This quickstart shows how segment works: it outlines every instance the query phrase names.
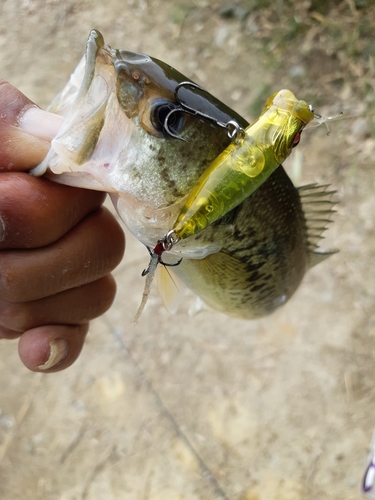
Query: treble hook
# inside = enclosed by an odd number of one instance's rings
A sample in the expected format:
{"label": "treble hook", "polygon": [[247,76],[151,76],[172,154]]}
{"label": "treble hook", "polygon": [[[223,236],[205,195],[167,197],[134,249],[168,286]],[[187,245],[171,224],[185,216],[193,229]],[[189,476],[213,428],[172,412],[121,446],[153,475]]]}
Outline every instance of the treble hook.
{"label": "treble hook", "polygon": [[[310,111],[314,114],[314,117],[319,125],[315,125],[316,126],[320,126],[323,122],[327,129],[327,135],[330,135],[330,130],[327,122],[329,121],[333,121],[339,118],[343,115],[342,111],[336,115],[325,117],[322,115],[315,113],[315,110],[311,104],[308,106]],[[314,126],[313,124],[307,128],[313,128]]]}
{"label": "treble hook", "polygon": [[185,141],[184,139],[177,134],[174,133],[169,127],[168,122],[170,118],[174,113],[183,111],[190,115],[197,116],[207,121],[227,130],[227,133],[232,142],[237,143],[244,138],[245,132],[235,120],[231,120],[227,122],[222,122],[207,114],[193,108],[181,101],[178,95],[179,90],[183,87],[190,87],[205,92],[205,90],[200,86],[192,82],[185,81],[180,83],[175,87],[174,94],[174,98],[178,103],[180,107],[172,109],[167,115],[164,122],[164,126],[169,135],[177,139]]}
{"label": "treble hook", "polygon": [[161,264],[166,267],[173,267],[177,266],[182,262],[182,258],[175,263],[167,263],[162,260],[162,254],[166,251],[170,251],[174,245],[178,243],[179,239],[175,234],[174,230],[170,230],[162,239],[158,240],[157,244],[153,250],[147,246],[146,247],[150,255],[150,261],[149,265],[147,269],[143,270],[142,276],[146,276],[154,266],[154,261]]}

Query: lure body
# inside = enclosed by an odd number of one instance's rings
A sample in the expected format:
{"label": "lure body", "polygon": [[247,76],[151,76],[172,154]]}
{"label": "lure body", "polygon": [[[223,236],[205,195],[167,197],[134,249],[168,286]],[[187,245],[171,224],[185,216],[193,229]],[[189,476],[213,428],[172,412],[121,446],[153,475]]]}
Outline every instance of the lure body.
{"label": "lure body", "polygon": [[189,195],[173,227],[174,233],[178,239],[183,239],[195,234],[225,215],[241,203],[259,187],[291,153],[292,149],[299,141],[299,136],[302,130],[314,117],[313,112],[305,102],[297,100],[290,90],[281,90],[269,98],[263,111],[259,118],[243,131],[243,137],[237,142],[230,144],[212,163],[200,178]]}

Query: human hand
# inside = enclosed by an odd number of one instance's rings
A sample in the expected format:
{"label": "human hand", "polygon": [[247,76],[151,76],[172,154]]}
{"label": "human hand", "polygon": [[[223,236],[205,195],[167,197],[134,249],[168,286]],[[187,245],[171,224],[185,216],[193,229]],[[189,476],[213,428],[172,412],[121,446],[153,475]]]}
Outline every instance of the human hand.
{"label": "human hand", "polygon": [[58,131],[62,118],[40,110],[28,99],[8,83],[0,79],[0,323],[0,338],[5,339],[19,338],[19,354],[22,361],[30,370],[47,372],[58,371],[68,367],[76,360],[82,348],[90,320],[103,314],[110,306],[115,296],[116,286],[111,272],[121,260],[125,247],[124,233],[112,214],[102,206],[106,194],[66,186],[30,176],[27,172],[45,157],[49,148],[49,142]]}

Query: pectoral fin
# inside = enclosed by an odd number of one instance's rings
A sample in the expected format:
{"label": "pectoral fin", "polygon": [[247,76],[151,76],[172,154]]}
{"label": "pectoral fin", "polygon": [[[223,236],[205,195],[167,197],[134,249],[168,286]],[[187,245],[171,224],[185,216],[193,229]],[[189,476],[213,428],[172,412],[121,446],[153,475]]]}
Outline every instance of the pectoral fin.
{"label": "pectoral fin", "polygon": [[179,277],[172,271],[170,267],[167,267],[163,265],[159,265],[156,271],[157,281],[159,293],[162,299],[163,303],[166,308],[171,314],[175,314],[179,306],[182,302],[184,297],[184,292],[186,287]]}

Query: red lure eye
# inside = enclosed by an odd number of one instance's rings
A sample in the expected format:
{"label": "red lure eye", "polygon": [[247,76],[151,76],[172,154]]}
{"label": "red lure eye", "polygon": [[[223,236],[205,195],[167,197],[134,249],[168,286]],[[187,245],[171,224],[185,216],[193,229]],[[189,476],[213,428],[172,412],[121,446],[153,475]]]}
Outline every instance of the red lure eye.
{"label": "red lure eye", "polygon": [[296,147],[299,144],[301,136],[302,131],[299,131],[295,136],[292,143],[292,148]]}

